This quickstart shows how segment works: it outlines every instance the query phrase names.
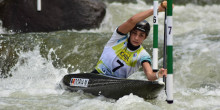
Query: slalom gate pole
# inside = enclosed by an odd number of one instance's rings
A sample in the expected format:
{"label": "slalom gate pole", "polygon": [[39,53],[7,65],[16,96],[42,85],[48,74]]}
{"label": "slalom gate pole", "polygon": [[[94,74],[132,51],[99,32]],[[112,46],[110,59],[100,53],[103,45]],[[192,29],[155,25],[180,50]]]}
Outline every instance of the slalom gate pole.
{"label": "slalom gate pole", "polygon": [[154,8],[153,9],[153,72],[157,72],[158,70],[158,0],[154,0],[153,3]]}
{"label": "slalom gate pole", "polygon": [[41,11],[41,0],[37,0],[37,11]]}
{"label": "slalom gate pole", "polygon": [[172,104],[173,102],[173,36],[172,32],[173,26],[173,17],[172,19],[173,10],[172,8],[173,0],[167,0],[167,75],[166,84],[167,100],[166,98],[167,103]]}

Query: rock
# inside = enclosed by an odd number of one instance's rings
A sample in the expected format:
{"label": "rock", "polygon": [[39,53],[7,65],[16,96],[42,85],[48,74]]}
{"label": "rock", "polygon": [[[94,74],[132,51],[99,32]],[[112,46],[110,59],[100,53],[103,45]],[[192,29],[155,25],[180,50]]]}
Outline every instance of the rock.
{"label": "rock", "polygon": [[45,0],[41,0],[41,2],[42,6],[41,11],[37,11],[37,0],[4,0],[4,1],[0,3],[0,19],[1,19],[3,23],[3,27],[7,28],[8,30],[12,30],[16,32],[45,32],[61,30],[72,29],[80,30],[83,29],[87,29],[98,28],[104,17],[106,12],[106,6],[104,3],[99,0]]}

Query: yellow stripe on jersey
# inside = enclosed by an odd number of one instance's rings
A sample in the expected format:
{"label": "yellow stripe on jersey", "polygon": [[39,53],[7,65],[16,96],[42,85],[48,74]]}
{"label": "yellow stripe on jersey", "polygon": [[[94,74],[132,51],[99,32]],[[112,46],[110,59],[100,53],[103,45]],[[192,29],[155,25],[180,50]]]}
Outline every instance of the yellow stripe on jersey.
{"label": "yellow stripe on jersey", "polygon": [[137,50],[132,52],[133,51],[129,51],[125,45],[125,42],[122,42],[112,47],[115,52],[115,54],[129,66],[134,67],[135,67],[135,66],[137,62],[137,57],[140,53],[142,49],[143,51],[143,47],[142,46],[138,49]]}

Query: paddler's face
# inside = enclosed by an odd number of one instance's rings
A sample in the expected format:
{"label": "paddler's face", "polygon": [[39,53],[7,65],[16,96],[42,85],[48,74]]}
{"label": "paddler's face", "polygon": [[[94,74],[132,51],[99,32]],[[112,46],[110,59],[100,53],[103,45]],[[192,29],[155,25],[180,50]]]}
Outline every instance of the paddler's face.
{"label": "paddler's face", "polygon": [[138,46],[142,44],[142,43],[146,38],[147,37],[145,32],[135,29],[131,31],[130,34],[130,41],[133,46]]}

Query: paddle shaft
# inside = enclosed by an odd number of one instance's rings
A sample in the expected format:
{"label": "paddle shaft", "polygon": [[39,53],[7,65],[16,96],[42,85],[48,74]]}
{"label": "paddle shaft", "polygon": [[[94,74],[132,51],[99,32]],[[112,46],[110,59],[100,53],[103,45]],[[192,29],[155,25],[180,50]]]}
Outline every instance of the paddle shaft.
{"label": "paddle shaft", "polygon": [[[166,58],[166,54],[167,48],[166,50],[167,42],[167,11],[165,8],[165,12],[164,23],[164,41],[163,54],[163,68],[166,69],[167,67]],[[166,82],[166,78],[167,77],[163,76],[163,82],[167,83]],[[166,91],[166,86],[165,89]]]}

